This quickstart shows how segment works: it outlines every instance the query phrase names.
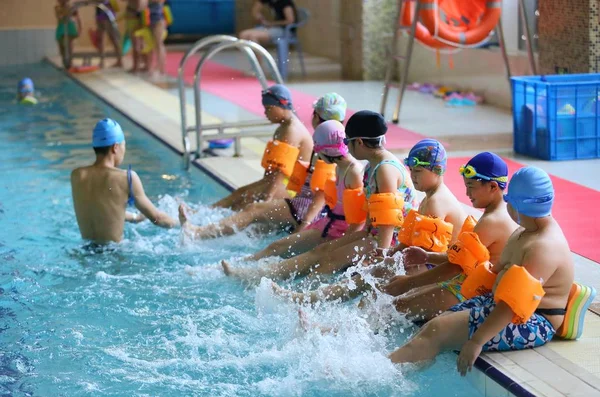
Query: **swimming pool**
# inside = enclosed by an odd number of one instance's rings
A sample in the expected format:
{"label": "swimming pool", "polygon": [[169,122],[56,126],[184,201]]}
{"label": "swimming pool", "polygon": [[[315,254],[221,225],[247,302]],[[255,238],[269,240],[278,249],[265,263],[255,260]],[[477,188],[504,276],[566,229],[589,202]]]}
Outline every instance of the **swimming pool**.
{"label": "swimming pool", "polygon": [[[390,331],[374,333],[369,321],[352,305],[328,305],[305,311],[310,320],[337,326],[338,335],[322,335],[316,330],[300,331],[296,308],[273,297],[267,283],[246,289],[223,275],[217,261],[249,253],[263,247],[267,241],[243,233],[227,238],[190,245],[182,243],[179,230],[162,230],[145,223],[126,227],[125,240],[114,251],[96,254],[84,251],[72,208],[69,179],[70,170],[93,160],[89,134],[98,118],[110,116],[122,124],[128,142],[125,164],[131,163],[142,179],[148,196],[162,209],[175,216],[178,199],[193,203],[208,203],[225,194],[227,190],[195,168],[188,173],[181,171],[180,157],[46,63],[18,68],[0,68],[0,167],[2,186],[0,194],[0,257],[3,263],[0,273],[0,393],[12,395],[66,395],[148,396],[169,395],[248,396],[264,395],[343,396],[351,395],[410,396],[480,396],[467,381],[456,376],[454,354],[443,355],[424,372],[394,366],[386,359],[387,353],[415,330],[401,321]],[[25,74],[33,78],[42,97],[38,107],[18,107],[14,98],[16,81]],[[224,214],[199,205],[195,219],[205,222],[219,218]]]}

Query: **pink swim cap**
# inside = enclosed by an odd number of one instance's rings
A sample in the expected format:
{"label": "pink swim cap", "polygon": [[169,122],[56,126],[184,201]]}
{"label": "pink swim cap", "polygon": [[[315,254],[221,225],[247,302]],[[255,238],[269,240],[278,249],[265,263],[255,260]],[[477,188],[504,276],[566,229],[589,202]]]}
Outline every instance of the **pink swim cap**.
{"label": "pink swim cap", "polygon": [[334,120],[330,120],[319,124],[315,130],[313,137],[314,145],[314,150],[316,153],[320,153],[327,156],[334,157],[345,156],[348,152],[348,147],[344,144],[345,132],[344,126],[338,121]]}

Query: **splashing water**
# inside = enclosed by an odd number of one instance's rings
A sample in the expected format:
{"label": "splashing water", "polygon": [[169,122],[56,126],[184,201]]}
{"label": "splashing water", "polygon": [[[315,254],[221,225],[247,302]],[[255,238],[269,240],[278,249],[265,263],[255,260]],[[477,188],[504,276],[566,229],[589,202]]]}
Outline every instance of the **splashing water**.
{"label": "splashing water", "polygon": [[[415,331],[399,314],[390,328],[374,326],[373,314],[355,307],[355,303],[341,304],[332,303],[305,309],[299,318],[297,307],[274,296],[267,279],[256,288],[244,289],[239,283],[224,276],[218,261],[224,258],[241,257],[263,248],[274,237],[258,238],[251,232],[238,233],[228,238],[181,244],[181,231],[159,229],[146,222],[127,226],[124,241],[94,253],[83,247],[72,209],[69,170],[93,161],[89,135],[97,118],[113,117],[123,126],[127,140],[126,164],[131,163],[142,179],[147,195],[164,211],[176,218],[179,201],[187,201],[196,213],[190,216],[193,223],[208,224],[230,214],[207,206],[227,192],[199,171],[181,172],[180,159],[111,108],[47,65],[0,68],[0,154],[4,188],[0,193],[0,213],[5,227],[0,232],[0,332],[4,342],[0,350],[0,393],[7,395],[98,395],[315,396],[393,395],[398,396],[478,396],[470,385],[456,376],[452,355],[445,355],[425,371],[412,373],[391,364],[386,355]],[[31,76],[42,94],[40,106],[28,108],[19,107],[14,100],[14,83],[22,73]],[[384,301],[380,297],[373,302],[374,313],[383,313]],[[321,326],[332,328],[335,332],[322,332]]]}

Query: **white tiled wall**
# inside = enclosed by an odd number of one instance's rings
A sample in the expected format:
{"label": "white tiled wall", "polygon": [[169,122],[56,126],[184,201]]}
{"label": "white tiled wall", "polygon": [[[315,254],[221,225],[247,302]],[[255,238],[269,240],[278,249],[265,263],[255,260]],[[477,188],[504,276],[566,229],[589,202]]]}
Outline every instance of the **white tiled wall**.
{"label": "white tiled wall", "polygon": [[58,53],[58,48],[55,39],[55,30],[53,29],[0,29],[0,66],[21,64],[37,62],[47,56],[56,56]]}

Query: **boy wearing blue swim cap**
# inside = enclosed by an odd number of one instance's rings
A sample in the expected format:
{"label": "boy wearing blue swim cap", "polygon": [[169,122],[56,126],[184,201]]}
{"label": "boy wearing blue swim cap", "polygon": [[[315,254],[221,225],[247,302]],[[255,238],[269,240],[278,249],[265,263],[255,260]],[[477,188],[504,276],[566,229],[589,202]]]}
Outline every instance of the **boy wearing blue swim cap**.
{"label": "boy wearing blue swim cap", "polygon": [[[262,92],[262,103],[264,107],[266,118],[273,124],[278,125],[273,136],[273,140],[290,146],[299,149],[297,160],[307,161],[311,159],[313,148],[312,136],[304,125],[294,114],[291,94],[288,88],[282,85],[277,84],[270,87]],[[278,169],[266,169],[262,179],[237,189],[228,196],[214,204],[213,207],[228,208],[237,211],[252,203],[259,201],[268,201],[290,197],[286,189],[287,180],[285,175]]]}
{"label": "boy wearing blue swim cap", "polygon": [[[520,226],[509,239],[499,260],[499,265],[502,269],[497,277],[493,293],[476,297],[453,307],[446,313],[429,321],[411,341],[390,355],[390,359],[395,363],[426,361],[432,359],[444,350],[461,350],[456,364],[459,372],[463,376],[470,371],[480,352],[517,350],[538,347],[552,339],[564,320],[570,291],[574,281],[574,266],[568,243],[560,227],[551,214],[554,192],[551,180],[547,173],[537,167],[525,167],[516,172],[509,182],[508,191],[505,197],[509,214]],[[502,280],[508,272],[522,274],[522,268],[528,275],[526,281],[518,280],[527,287],[512,287],[512,295],[539,281],[544,293],[535,292],[520,300],[521,304],[531,301],[540,303],[533,314],[518,324],[514,323],[518,302],[506,303],[505,298],[497,301],[501,290],[507,290]]]}
{"label": "boy wearing blue swim cap", "polygon": [[18,100],[20,104],[29,105],[36,105],[38,102],[34,95],[35,91],[34,84],[30,78],[27,77],[18,82]]}
{"label": "boy wearing blue swim cap", "polygon": [[[105,244],[111,242],[121,242],[125,221],[134,222],[140,222],[146,218],[151,220],[155,225],[166,228],[171,228],[177,226],[178,222],[156,208],[145,194],[142,183],[138,175],[130,167],[128,171],[117,168],[122,164],[126,150],[125,137],[120,125],[112,119],[103,119],[97,123],[93,132],[92,145],[96,155],[96,161],[92,165],[75,169],[71,175],[71,182],[74,207],[82,238],[100,244]],[[144,216],[136,216],[125,211],[128,205],[134,205]]]}
{"label": "boy wearing blue swim cap", "polygon": [[[466,300],[461,291],[462,284],[466,278],[461,266],[448,261],[448,253],[438,253],[428,252],[419,247],[409,247],[403,251],[403,261],[405,268],[428,264],[437,265],[434,269],[412,276],[398,276],[386,289],[393,292],[393,296],[400,296],[395,302],[396,309],[415,320],[426,321],[442,313],[451,307]],[[474,207],[485,210],[473,229],[482,244],[489,252],[489,262],[498,267],[501,254],[509,238],[518,226],[508,214],[503,196],[508,180],[508,167],[504,160],[492,152],[484,152],[476,155],[458,170],[452,170],[462,175],[467,194]],[[415,291],[405,296],[401,296],[411,290]],[[495,273],[499,272],[500,268],[494,268]]]}

